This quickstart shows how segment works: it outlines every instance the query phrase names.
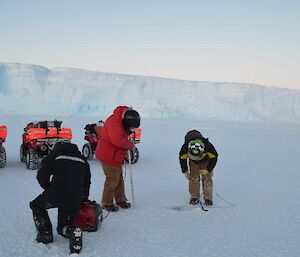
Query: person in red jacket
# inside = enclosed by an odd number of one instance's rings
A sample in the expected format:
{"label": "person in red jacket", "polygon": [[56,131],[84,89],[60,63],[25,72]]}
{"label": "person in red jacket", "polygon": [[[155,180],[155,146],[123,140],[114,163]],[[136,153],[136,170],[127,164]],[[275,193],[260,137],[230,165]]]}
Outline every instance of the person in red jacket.
{"label": "person in red jacket", "polygon": [[[102,129],[100,138],[95,151],[95,155],[98,160],[100,160],[106,178],[103,191],[102,200],[102,207],[108,211],[118,211],[118,206],[122,208],[130,208],[130,204],[127,200],[125,193],[124,184],[122,173],[123,173],[122,166],[123,163],[128,150],[134,148],[134,143],[129,140],[129,135],[132,131],[140,126],[140,116],[138,112],[126,106],[118,106],[110,117],[106,120]],[[116,206],[114,203],[115,199]]]}

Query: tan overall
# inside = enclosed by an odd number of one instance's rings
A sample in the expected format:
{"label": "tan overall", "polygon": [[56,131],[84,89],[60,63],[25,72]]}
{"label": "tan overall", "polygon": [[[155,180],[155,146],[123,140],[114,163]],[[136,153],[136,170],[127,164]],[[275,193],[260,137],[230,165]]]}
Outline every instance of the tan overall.
{"label": "tan overall", "polygon": [[104,185],[103,193],[102,198],[102,205],[109,206],[107,205],[112,205],[114,202],[114,198],[116,203],[125,202],[127,201],[125,194],[124,183],[122,173],[122,166],[115,166],[107,165],[102,162],[101,162],[106,178]]}
{"label": "tan overall", "polygon": [[207,164],[208,166],[209,161],[202,163],[198,163],[191,160],[189,160],[190,173],[189,190],[192,199],[193,198],[200,199],[200,180],[202,180],[202,188],[204,196],[204,199],[213,201],[212,200],[212,196],[213,182],[212,180],[213,172],[209,172],[207,175],[203,176],[200,175],[200,170],[203,169],[207,169]]}

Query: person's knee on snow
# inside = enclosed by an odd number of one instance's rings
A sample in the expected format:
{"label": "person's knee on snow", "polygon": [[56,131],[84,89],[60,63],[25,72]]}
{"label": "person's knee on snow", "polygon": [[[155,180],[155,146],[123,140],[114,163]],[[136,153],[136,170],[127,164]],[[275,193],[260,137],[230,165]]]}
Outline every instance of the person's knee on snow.
{"label": "person's knee on snow", "polygon": [[72,223],[73,219],[75,216],[79,211],[80,210],[66,210],[62,208],[58,208],[57,223],[57,232],[64,237],[69,238],[67,235],[66,237],[66,235],[69,230],[68,228],[72,226]]}

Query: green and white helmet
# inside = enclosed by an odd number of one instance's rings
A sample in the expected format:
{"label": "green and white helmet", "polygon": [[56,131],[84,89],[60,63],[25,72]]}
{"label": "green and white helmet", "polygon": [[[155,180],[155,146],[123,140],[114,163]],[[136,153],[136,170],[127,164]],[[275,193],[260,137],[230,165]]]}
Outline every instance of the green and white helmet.
{"label": "green and white helmet", "polygon": [[191,160],[198,160],[201,155],[204,151],[205,146],[202,140],[200,139],[192,139],[188,144],[188,155]]}

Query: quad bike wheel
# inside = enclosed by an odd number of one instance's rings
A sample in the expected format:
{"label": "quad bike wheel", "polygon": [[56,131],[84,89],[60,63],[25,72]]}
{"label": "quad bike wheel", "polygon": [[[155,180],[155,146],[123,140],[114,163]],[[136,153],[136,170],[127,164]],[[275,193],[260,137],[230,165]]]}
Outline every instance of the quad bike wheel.
{"label": "quad bike wheel", "polygon": [[20,161],[23,163],[27,162],[26,161],[26,151],[23,144],[20,146]]}
{"label": "quad bike wheel", "polygon": [[5,167],[6,163],[6,153],[5,149],[1,144],[0,146],[0,168],[1,168]]}
{"label": "quad bike wheel", "polygon": [[37,169],[38,165],[38,154],[36,150],[37,149],[29,148],[26,154],[26,163],[27,169],[33,170]]}
{"label": "quad bike wheel", "polygon": [[86,159],[91,160],[93,159],[94,154],[92,150],[92,147],[90,143],[86,143],[85,145],[84,143],[82,150],[82,154]]}
{"label": "quad bike wheel", "polygon": [[[134,148],[130,150],[131,161],[131,165],[132,164],[138,163],[137,162],[139,158],[139,151],[137,147],[135,146]],[[126,159],[125,157],[127,163],[129,163],[128,155],[126,155]]]}

